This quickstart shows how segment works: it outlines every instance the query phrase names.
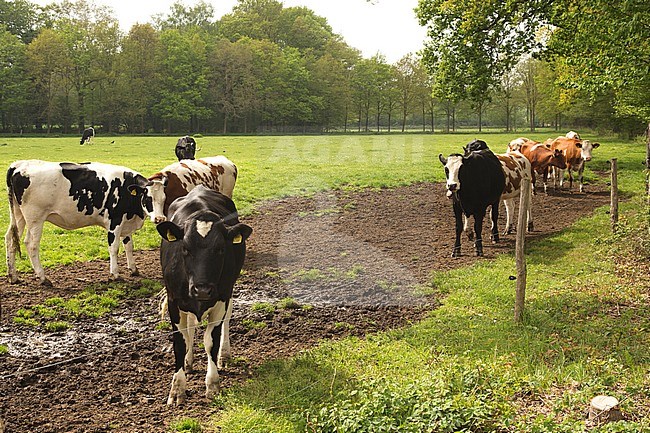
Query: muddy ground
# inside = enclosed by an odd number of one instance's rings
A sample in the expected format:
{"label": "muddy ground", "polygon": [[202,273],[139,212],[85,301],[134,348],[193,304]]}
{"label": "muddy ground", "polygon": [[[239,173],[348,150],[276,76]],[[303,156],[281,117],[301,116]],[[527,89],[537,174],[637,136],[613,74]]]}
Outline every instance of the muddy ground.
{"label": "muddy ground", "polygon": [[[286,357],[316,345],[319,341],[375,332],[408,325],[439,305],[440,299],[418,295],[431,272],[465,266],[475,261],[472,244],[464,239],[462,258],[452,259],[453,233],[452,211],[441,184],[422,183],[392,189],[326,192],[311,198],[287,198],[267,203],[243,220],[255,229],[248,246],[245,270],[236,287],[235,308],[230,328],[234,362],[221,372],[222,385],[228,387],[255,374],[255,367],[267,360]],[[70,330],[54,333],[14,324],[13,319],[18,308],[42,303],[53,296],[69,298],[89,286],[108,279],[108,263],[101,260],[46,270],[55,287],[41,288],[30,273],[23,275],[22,285],[0,284],[3,314],[0,324],[0,343],[9,347],[9,353],[0,356],[0,416],[7,424],[6,432],[167,432],[172,421],[186,416],[205,420],[216,410],[204,396],[205,354],[197,348],[195,371],[188,376],[188,404],[181,408],[165,405],[172,374],[173,357],[168,330],[159,330],[158,298],[128,299],[102,318],[73,321]],[[565,191],[548,195],[539,192],[534,199],[535,230],[527,239],[539,238],[555,233],[609,201],[609,193],[605,184],[589,185],[587,194]],[[136,258],[141,276],[125,278],[129,286],[136,289],[142,279],[162,280],[157,250],[137,252]],[[252,310],[260,301],[273,303],[288,296],[313,308],[279,310],[273,313]],[[507,235],[496,245],[485,242],[485,260],[514,250],[515,235]],[[123,256],[119,265],[125,269]]]}

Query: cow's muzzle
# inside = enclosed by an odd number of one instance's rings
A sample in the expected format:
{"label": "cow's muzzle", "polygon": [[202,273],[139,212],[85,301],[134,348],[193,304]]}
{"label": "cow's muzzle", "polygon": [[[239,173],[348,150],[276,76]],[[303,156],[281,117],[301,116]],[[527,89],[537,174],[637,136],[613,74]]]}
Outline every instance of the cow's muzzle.
{"label": "cow's muzzle", "polygon": [[167,218],[163,215],[159,215],[154,217],[153,218],[153,222],[156,224],[158,224],[162,222],[167,221]]}
{"label": "cow's muzzle", "polygon": [[190,287],[189,292],[189,296],[193,299],[199,301],[206,301],[210,299],[213,292],[214,292],[215,288],[213,285],[209,285],[194,285]]}

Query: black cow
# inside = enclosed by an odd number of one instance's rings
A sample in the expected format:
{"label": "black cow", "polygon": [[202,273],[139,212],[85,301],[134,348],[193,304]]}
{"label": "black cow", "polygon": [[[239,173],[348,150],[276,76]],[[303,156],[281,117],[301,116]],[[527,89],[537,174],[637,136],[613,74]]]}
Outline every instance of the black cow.
{"label": "black cow", "polygon": [[173,339],[175,359],[175,368],[167,404],[180,404],[185,401],[186,380],[185,369],[191,369],[193,360],[193,335],[198,322],[207,319],[208,323],[204,336],[204,344],[208,359],[206,379],[206,396],[211,399],[219,390],[218,369],[225,358],[230,357],[230,347],[227,329],[232,310],[232,296],[234,283],[240,274],[245,256],[245,242],[252,232],[251,227],[239,222],[235,203],[223,194],[199,185],[186,195],[175,200],[169,208],[169,220],[156,225],[162,239],[160,255],[164,281],[167,289],[168,311],[174,332]]}
{"label": "black cow", "polygon": [[82,145],[86,143],[90,144],[93,139],[95,135],[95,131],[93,127],[89,127],[84,130],[82,134],[82,137],[80,141],[80,145]]}
{"label": "black cow", "polygon": [[491,205],[492,235],[492,240],[498,243],[499,237],[497,225],[499,201],[505,186],[505,177],[499,160],[487,147],[486,143],[476,139],[481,143],[472,142],[464,149],[466,150],[478,147],[486,147],[480,150],[469,151],[466,155],[452,154],[446,159],[439,153],[439,159],[445,168],[445,172],[447,180],[447,196],[453,198],[453,207],[455,218],[456,237],[452,257],[460,257],[460,236],[464,229],[463,215],[467,218],[474,216],[475,247],[477,256],[483,256],[482,239],[482,226],[487,207]]}
{"label": "black cow", "polygon": [[146,213],[153,212],[152,201],[149,192],[152,183],[140,174],[125,167],[99,163],[86,163],[82,164],[49,162],[37,160],[22,160],[11,163],[6,176],[9,199],[10,223],[5,238],[8,275],[11,282],[18,282],[15,264],[16,253],[20,251],[20,238],[26,228],[25,244],[33,267],[42,284],[50,285],[39,259],[39,246],[45,220],[67,230],[90,226],[100,226],[107,230],[111,277],[118,278],[117,256],[121,239],[125,248],[128,267],[134,275],[137,271],[133,257],[132,233],[142,227]]}
{"label": "black cow", "polygon": [[196,151],[196,141],[192,137],[188,136],[184,136],[179,139],[176,145],[175,149],[175,153],[179,161],[183,159],[187,159],[194,160]]}

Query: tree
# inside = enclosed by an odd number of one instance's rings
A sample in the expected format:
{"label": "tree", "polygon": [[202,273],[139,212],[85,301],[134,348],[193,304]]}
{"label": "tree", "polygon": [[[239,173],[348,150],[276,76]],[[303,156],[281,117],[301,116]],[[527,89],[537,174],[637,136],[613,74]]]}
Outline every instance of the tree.
{"label": "tree", "polygon": [[397,87],[399,90],[399,105],[401,109],[402,118],[401,127],[401,131],[405,133],[406,125],[406,120],[413,103],[417,95],[417,91],[419,83],[418,81],[419,59],[416,59],[412,54],[408,54],[398,61],[395,66],[397,73]]}
{"label": "tree", "polygon": [[[251,114],[256,107],[256,101],[258,82],[254,74],[253,51],[245,39],[233,43],[226,39],[220,39],[209,52],[208,63],[210,68],[209,89],[210,99],[214,101],[215,111],[222,113],[223,117],[223,126],[222,131],[225,135],[228,131],[228,121],[247,117],[246,116]],[[244,133],[247,128],[245,124]]]}
{"label": "tree", "polygon": [[0,21],[11,34],[18,36],[21,41],[25,44],[29,43],[35,38],[38,33],[40,25],[40,19],[38,10],[36,5],[26,0],[14,0],[10,1],[4,0],[0,0]]}
{"label": "tree", "polygon": [[153,18],[156,25],[160,30],[175,29],[183,31],[201,29],[209,32],[213,32],[215,27],[214,14],[214,6],[201,0],[192,7],[186,7],[182,2],[177,1],[171,5],[169,14],[165,15],[158,15]]}
{"label": "tree", "polygon": [[175,130],[174,123],[178,123],[188,130],[198,129],[198,119],[209,115],[209,111],[205,105],[205,98],[208,83],[207,72],[206,44],[198,34],[182,33],[176,29],[170,29],[160,32],[160,48],[157,54],[157,62],[160,66],[158,80],[159,86],[157,100],[153,107],[154,112],[167,122],[167,132]]}
{"label": "tree", "polygon": [[64,113],[68,112],[69,108],[67,103],[62,107],[59,101],[67,101],[72,86],[70,81],[66,80],[66,71],[72,68],[72,62],[68,55],[67,47],[61,34],[51,29],[44,29],[32,42],[27,48],[27,67],[30,75],[33,79],[34,83],[33,93],[35,97],[35,122],[40,125],[44,119],[49,134],[54,123],[59,122],[66,126],[70,123]]}
{"label": "tree", "polygon": [[25,75],[26,52],[26,48],[19,38],[11,33],[5,30],[0,25],[0,82],[3,84],[0,87],[0,118],[3,131],[8,131],[10,124],[18,125],[22,125],[24,120],[23,115],[27,105],[27,91],[29,84]]}
{"label": "tree", "polygon": [[122,104],[123,117],[130,132],[138,132],[142,133],[153,127],[153,122],[151,108],[154,103],[156,95],[158,71],[157,53],[161,51],[159,35],[150,24],[136,24],[131,29],[128,34],[122,41],[122,49],[118,56],[118,90]]}

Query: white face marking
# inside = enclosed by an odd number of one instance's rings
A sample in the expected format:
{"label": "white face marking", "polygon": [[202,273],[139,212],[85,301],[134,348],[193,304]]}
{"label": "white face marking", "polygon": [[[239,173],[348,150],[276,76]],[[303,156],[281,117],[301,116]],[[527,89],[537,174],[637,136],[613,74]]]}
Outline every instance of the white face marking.
{"label": "white face marking", "polygon": [[586,161],[590,161],[592,158],[593,144],[588,140],[582,140],[581,155],[582,159]]}
{"label": "white face marking", "polygon": [[204,221],[198,220],[196,224],[197,227],[197,231],[201,236],[205,238],[209,233],[212,227],[213,223],[213,221]]}
{"label": "white face marking", "polygon": [[447,170],[447,188],[449,192],[456,191],[460,190],[459,172],[461,165],[462,167],[463,160],[462,156],[457,155],[453,155],[448,157],[445,167]]}
{"label": "white face marking", "polygon": [[164,204],[166,199],[165,190],[162,180],[155,179],[151,185],[147,187],[147,193],[152,200],[153,212],[150,216],[150,218],[154,223],[158,223],[166,220],[163,210],[164,210]]}

